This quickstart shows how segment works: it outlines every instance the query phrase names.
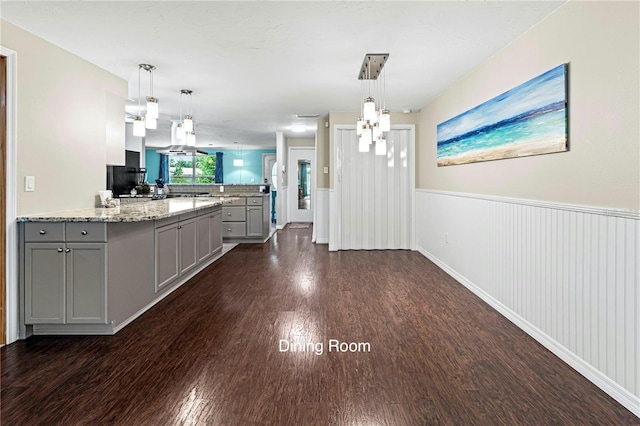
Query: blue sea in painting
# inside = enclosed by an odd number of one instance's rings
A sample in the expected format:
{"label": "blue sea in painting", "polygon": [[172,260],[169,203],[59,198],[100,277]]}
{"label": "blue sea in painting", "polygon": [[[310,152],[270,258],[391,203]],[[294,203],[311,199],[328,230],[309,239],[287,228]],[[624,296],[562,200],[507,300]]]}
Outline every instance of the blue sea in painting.
{"label": "blue sea in painting", "polygon": [[566,137],[566,97],[565,74],[566,66],[563,64],[529,81],[437,126],[437,158],[454,157],[471,152],[488,150],[518,143],[538,141],[561,137]]}

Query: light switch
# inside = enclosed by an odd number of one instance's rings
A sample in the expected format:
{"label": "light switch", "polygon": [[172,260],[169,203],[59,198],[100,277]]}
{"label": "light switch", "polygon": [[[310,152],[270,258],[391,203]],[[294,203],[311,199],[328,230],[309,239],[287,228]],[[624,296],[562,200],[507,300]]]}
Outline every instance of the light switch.
{"label": "light switch", "polygon": [[25,192],[31,192],[35,191],[35,176],[25,176]]}
{"label": "light switch", "polygon": [[329,169],[326,165],[323,169],[324,170],[324,174],[328,174],[329,173]]}
{"label": "light switch", "polygon": [[220,185],[219,189],[222,194],[224,191],[224,186],[222,185]]}

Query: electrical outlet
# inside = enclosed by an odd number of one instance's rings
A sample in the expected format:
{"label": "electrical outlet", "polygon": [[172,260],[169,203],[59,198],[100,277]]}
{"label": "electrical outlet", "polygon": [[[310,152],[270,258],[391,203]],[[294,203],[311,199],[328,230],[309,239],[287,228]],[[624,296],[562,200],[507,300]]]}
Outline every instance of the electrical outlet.
{"label": "electrical outlet", "polygon": [[323,170],[324,170],[324,174],[328,174],[329,172],[329,167],[325,166]]}
{"label": "electrical outlet", "polygon": [[224,191],[224,186],[222,185],[220,185],[219,189],[222,194]]}

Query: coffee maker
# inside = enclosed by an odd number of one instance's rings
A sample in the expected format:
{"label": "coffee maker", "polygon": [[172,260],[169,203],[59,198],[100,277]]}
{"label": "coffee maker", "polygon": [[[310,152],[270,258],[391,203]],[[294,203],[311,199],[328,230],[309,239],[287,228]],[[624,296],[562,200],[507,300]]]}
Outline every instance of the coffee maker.
{"label": "coffee maker", "polygon": [[152,199],[156,200],[161,199],[165,199],[167,195],[166,194],[164,190],[164,185],[165,187],[164,180],[160,178],[155,180],[156,186],[155,184],[154,195],[153,193]]}

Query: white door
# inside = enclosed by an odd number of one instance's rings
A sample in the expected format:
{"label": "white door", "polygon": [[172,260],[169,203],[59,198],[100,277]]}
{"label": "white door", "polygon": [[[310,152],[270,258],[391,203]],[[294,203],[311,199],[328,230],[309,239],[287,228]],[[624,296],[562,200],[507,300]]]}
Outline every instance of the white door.
{"label": "white door", "polygon": [[313,212],[315,201],[315,181],[314,176],[316,172],[315,167],[315,148],[290,147],[288,157],[289,167],[288,165],[289,214],[290,222],[313,222]]}
{"label": "white door", "polygon": [[345,129],[338,129],[336,134],[337,174],[336,190],[338,215],[338,249],[413,249],[413,195],[415,191],[414,162],[414,135],[412,127],[405,129],[392,129],[387,135],[387,155],[376,156],[372,145],[370,152],[359,152],[357,138],[355,130]]}

